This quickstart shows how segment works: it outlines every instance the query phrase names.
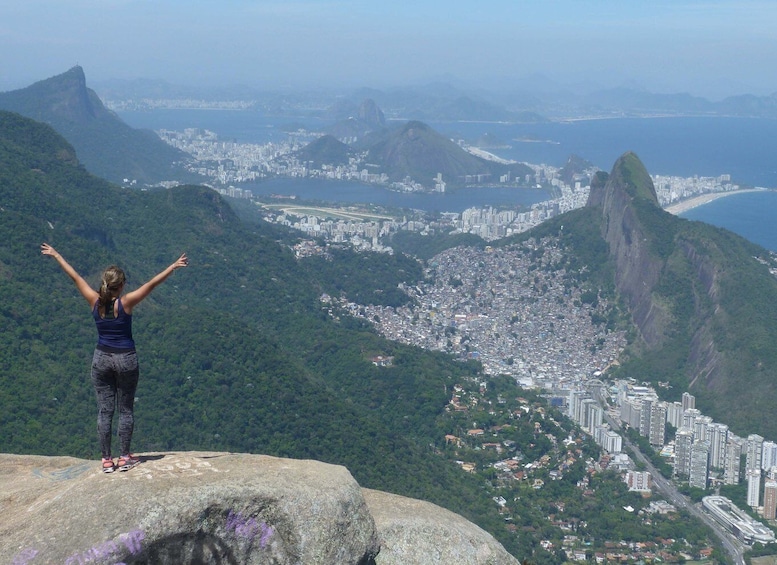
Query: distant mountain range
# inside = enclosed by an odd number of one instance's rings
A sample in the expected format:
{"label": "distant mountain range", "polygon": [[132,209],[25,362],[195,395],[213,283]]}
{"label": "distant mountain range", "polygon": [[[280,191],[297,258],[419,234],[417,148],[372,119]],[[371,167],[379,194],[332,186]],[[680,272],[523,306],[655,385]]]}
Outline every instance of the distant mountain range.
{"label": "distant mountain range", "polygon": [[400,181],[406,177],[415,179],[423,184],[430,184],[431,180],[440,172],[445,182],[453,186],[464,186],[468,184],[498,183],[500,175],[509,173],[512,179],[533,175],[533,169],[521,163],[507,165],[487,160],[471,154],[429,126],[419,121],[411,121],[401,126],[386,132],[376,138],[370,139],[367,149],[367,161],[376,166],[377,171],[387,173],[392,181]]}
{"label": "distant mountain range", "polygon": [[[0,107],[51,125],[72,144],[80,161],[94,174],[120,184],[133,179],[141,185],[153,185],[162,181],[199,182],[203,180],[184,169],[183,164],[191,160],[190,156],[162,142],[154,132],[131,128],[103,105],[96,93],[87,87],[82,67],[74,67],[65,73],[36,83],[24,89],[0,94]],[[513,180],[534,174],[530,168],[522,164],[507,165],[472,155],[424,123],[413,121],[401,126],[388,127],[384,112],[373,99],[364,99],[357,105],[341,99],[335,113],[342,117],[328,129],[328,134],[311,143],[296,154],[296,158],[317,168],[327,165],[344,165],[358,153],[367,154],[367,167],[370,173],[385,173],[391,181],[403,181],[408,178],[428,187],[433,186],[433,178],[440,174],[445,182],[452,187],[498,182],[501,175],[509,174]],[[477,108],[478,104],[463,102],[463,107]]]}
{"label": "distant mountain range", "polygon": [[152,131],[131,128],[112,112],[106,109],[95,92],[87,87],[84,72],[79,65],[62,74],[43,80],[25,88],[0,94],[0,109],[11,111],[52,126],[73,145],[80,161],[94,174],[117,183],[134,180],[143,185],[173,180],[199,180],[180,165],[189,160],[189,156],[165,143]]}
{"label": "distant mountain range", "polygon": [[706,116],[777,117],[777,93],[767,96],[758,96],[747,94],[732,96],[716,101],[686,93],[656,93],[633,84],[616,88],[603,88],[594,84],[566,85],[535,75],[522,78],[519,84],[497,90],[476,89],[442,82],[384,89],[360,88],[344,93],[340,91],[269,91],[246,87],[227,87],[217,88],[187,87],[149,80],[105,82],[98,89],[105,100],[142,104],[141,99],[198,99],[208,101],[240,100],[269,115],[287,115],[291,110],[339,120],[351,115],[363,100],[371,99],[383,109],[389,119],[434,121],[488,121],[539,122],[551,119],[567,119],[599,117],[658,116]]}

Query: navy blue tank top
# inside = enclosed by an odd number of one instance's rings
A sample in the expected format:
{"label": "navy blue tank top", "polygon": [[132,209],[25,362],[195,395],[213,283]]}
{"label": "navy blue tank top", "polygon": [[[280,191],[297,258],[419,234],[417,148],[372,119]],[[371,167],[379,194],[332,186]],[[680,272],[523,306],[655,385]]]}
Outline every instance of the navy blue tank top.
{"label": "navy blue tank top", "polygon": [[132,318],[131,314],[127,314],[124,310],[121,300],[118,298],[118,316],[114,318],[112,317],[101,318],[98,311],[99,300],[95,302],[93,309],[93,315],[96,325],[98,333],[98,348],[110,351],[129,351],[135,349],[135,345],[132,335]]}

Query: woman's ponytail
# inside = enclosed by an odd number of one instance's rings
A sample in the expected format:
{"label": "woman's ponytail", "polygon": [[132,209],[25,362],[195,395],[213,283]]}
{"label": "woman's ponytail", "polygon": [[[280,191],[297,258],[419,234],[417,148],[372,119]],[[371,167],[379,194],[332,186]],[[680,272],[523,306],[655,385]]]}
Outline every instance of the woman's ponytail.
{"label": "woman's ponytail", "polygon": [[119,293],[126,280],[124,272],[118,266],[111,266],[106,268],[102,275],[98,303],[98,312],[101,317],[105,317],[107,310]]}

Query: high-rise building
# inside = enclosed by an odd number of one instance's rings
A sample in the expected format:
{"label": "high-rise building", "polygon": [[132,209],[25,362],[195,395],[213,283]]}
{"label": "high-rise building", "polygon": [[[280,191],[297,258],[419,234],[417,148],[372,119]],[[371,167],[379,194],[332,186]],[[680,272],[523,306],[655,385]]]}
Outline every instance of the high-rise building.
{"label": "high-rise building", "polygon": [[686,477],[690,474],[691,456],[691,447],[693,443],[693,433],[689,428],[682,427],[676,432],[675,439],[675,458],[674,471],[675,475]]}
{"label": "high-rise building", "polygon": [[760,474],[761,468],[761,464],[762,450],[764,439],[763,437],[757,434],[752,434],[747,437],[746,444],[746,471],[757,470]]}
{"label": "high-rise building", "polygon": [[765,481],[764,490],[763,515],[765,519],[770,520],[777,518],[777,481],[776,481],[770,479]]}
{"label": "high-rise building", "polygon": [[690,409],[695,409],[695,396],[687,392],[682,393],[682,408],[684,412]]}
{"label": "high-rise building", "polygon": [[674,428],[679,429],[682,425],[682,419],[683,411],[682,404],[676,401],[667,404],[667,422],[673,426]]}
{"label": "high-rise building", "polygon": [[761,468],[766,471],[770,470],[772,467],[777,466],[777,443],[770,441],[764,441],[762,445],[762,451]]}
{"label": "high-rise building", "polygon": [[683,411],[683,420],[682,427],[686,427],[692,430],[694,430],[696,418],[701,416],[701,412],[695,408],[691,408]]}
{"label": "high-rise building", "polygon": [[612,454],[616,453],[620,453],[622,450],[622,437],[614,431],[607,431],[603,436],[602,447],[608,452]]}
{"label": "high-rise building", "polygon": [[568,417],[575,422],[579,422],[581,404],[582,400],[588,396],[587,392],[579,390],[569,390],[568,409]]}
{"label": "high-rise building", "polygon": [[650,429],[652,409],[654,402],[652,399],[643,399],[641,403],[640,421],[639,430],[640,435],[644,437],[649,437],[650,433]]}
{"label": "high-rise building", "polygon": [[689,486],[706,490],[709,470],[709,443],[705,441],[696,441],[691,446],[691,456],[689,478]]}
{"label": "high-rise building", "polygon": [[737,485],[740,481],[740,471],[742,451],[742,441],[730,434],[727,442],[726,451],[724,471],[724,483],[728,485]]}
{"label": "high-rise building", "polygon": [[652,446],[657,447],[662,447],[665,442],[666,416],[667,412],[666,404],[663,402],[655,402],[651,404],[650,417],[649,441]]}
{"label": "high-rise building", "polygon": [[586,428],[593,436],[597,427],[603,423],[603,408],[595,401],[594,401],[586,406]]}
{"label": "high-rise building", "polygon": [[728,426],[721,423],[712,423],[707,429],[707,438],[710,443],[710,467],[717,469],[721,469],[725,468],[726,456],[726,450],[728,439]]}
{"label": "high-rise building", "polygon": [[754,509],[758,507],[760,503],[760,495],[761,473],[761,469],[751,469],[746,471],[747,485],[747,504]]}
{"label": "high-rise building", "polygon": [[639,430],[641,415],[641,402],[629,399],[627,399],[620,404],[620,417],[623,422],[628,423],[630,427]]}
{"label": "high-rise building", "polygon": [[586,431],[590,430],[590,424],[592,409],[593,407],[598,405],[597,402],[588,395],[587,397],[582,399],[579,412],[577,423]]}
{"label": "high-rise building", "polygon": [[694,441],[708,441],[708,436],[707,429],[712,425],[713,421],[711,417],[702,415],[698,415],[695,419],[693,427],[694,433]]}

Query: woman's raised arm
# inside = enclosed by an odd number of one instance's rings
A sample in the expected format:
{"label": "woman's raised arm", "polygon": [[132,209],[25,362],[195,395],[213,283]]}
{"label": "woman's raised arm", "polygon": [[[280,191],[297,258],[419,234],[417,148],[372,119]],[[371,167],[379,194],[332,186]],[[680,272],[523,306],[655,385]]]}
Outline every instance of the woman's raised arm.
{"label": "woman's raised arm", "polygon": [[167,279],[173,272],[179,268],[188,266],[188,259],[185,252],[173,263],[137,289],[126,294],[122,299],[122,304],[126,312],[130,314],[133,307],[146,298],[156,287]]}

